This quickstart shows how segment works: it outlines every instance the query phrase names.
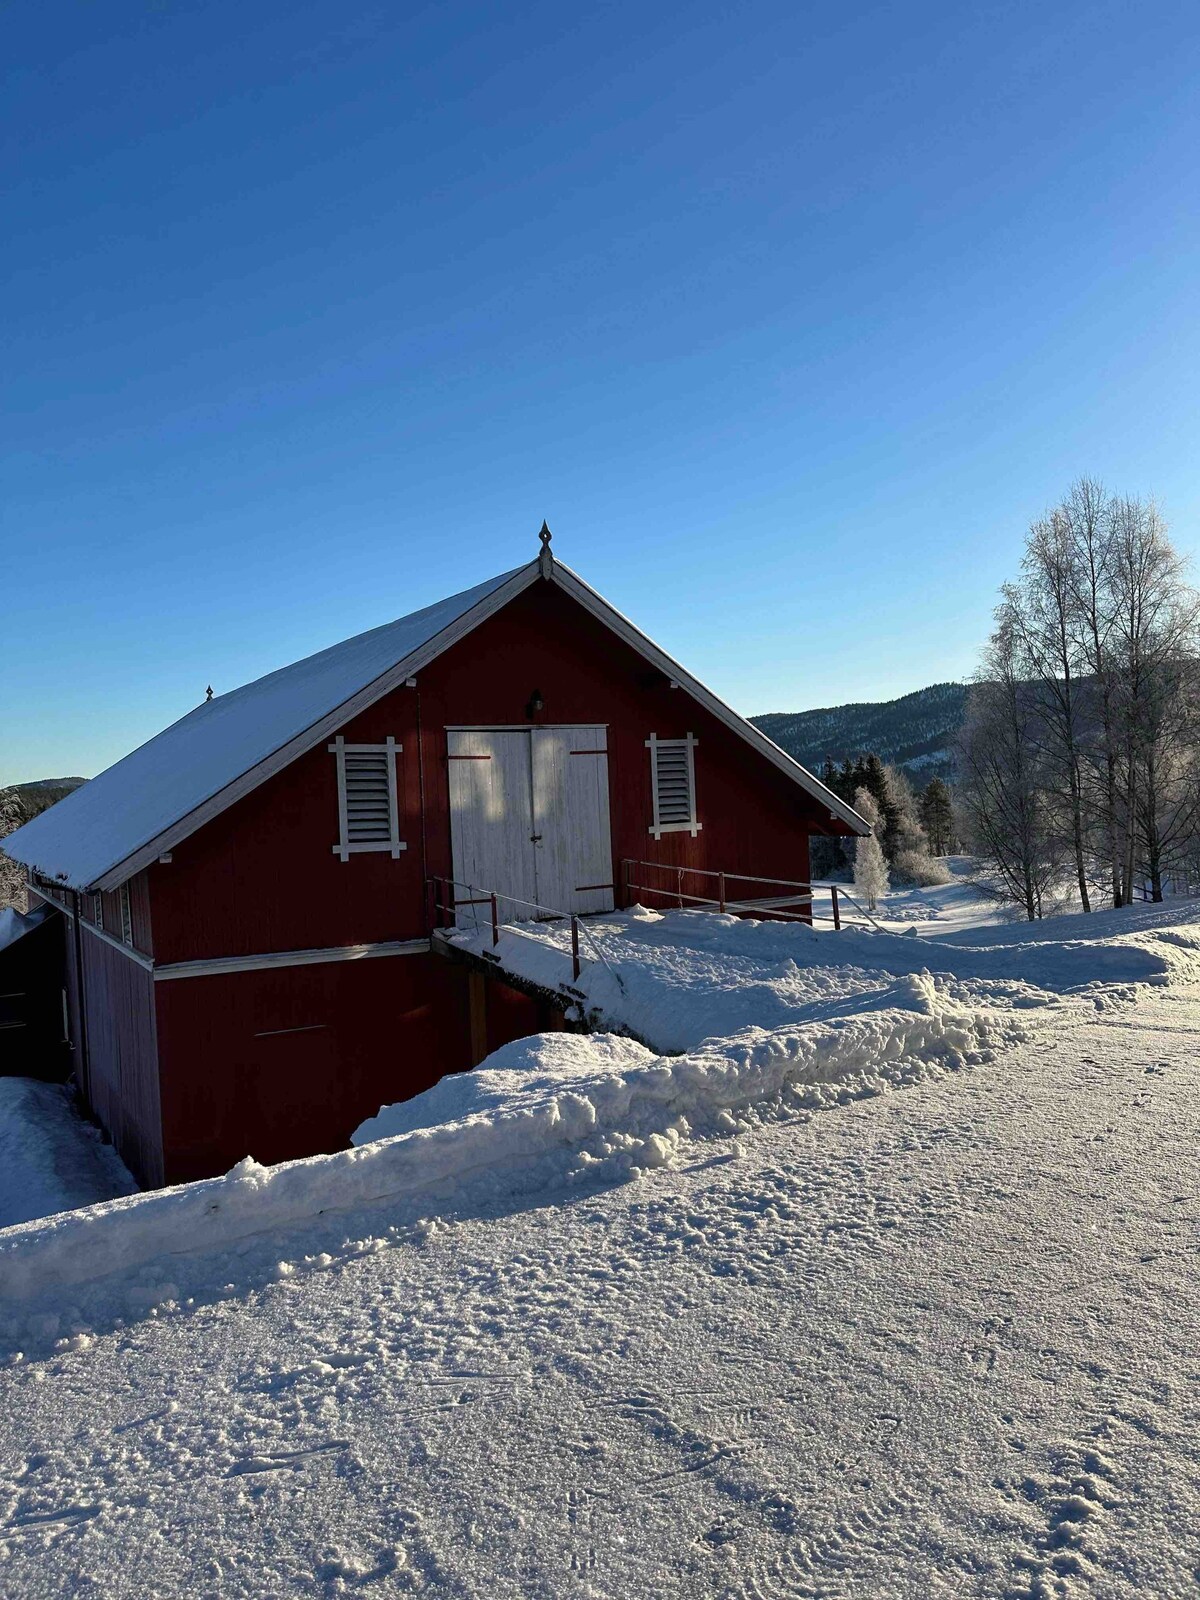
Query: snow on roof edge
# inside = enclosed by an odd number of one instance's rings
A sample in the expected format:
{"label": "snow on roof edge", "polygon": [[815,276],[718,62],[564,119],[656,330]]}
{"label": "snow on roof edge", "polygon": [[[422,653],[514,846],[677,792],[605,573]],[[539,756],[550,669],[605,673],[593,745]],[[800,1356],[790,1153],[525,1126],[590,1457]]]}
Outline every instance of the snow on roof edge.
{"label": "snow on roof edge", "polygon": [[[243,779],[306,735],[381,679],[409,661],[443,633],[522,574],[536,575],[537,561],[522,564],[428,606],[317,651],[195,706],[56,804],[11,833],[0,844],[5,854],[48,880],[85,891],[98,886],[112,889],[146,863],[138,859],[187,820],[194,812],[211,805]],[[144,833],[101,866],[94,865],[76,877],[45,865],[37,853],[70,837],[73,815],[85,804],[95,805],[95,794],[107,787],[104,780],[198,718],[219,714],[255,690],[292,680],[318,663],[330,663],[432,613],[438,613],[440,625],[428,634],[410,639],[409,648],[378,665],[369,677],[312,716],[303,727],[293,729],[163,823]],[[184,832],[189,833],[209,819],[207,814]],[[232,804],[239,794],[232,794],[226,804]],[[137,863],[121,873],[127,862]],[[212,815],[226,807],[217,805]]]}

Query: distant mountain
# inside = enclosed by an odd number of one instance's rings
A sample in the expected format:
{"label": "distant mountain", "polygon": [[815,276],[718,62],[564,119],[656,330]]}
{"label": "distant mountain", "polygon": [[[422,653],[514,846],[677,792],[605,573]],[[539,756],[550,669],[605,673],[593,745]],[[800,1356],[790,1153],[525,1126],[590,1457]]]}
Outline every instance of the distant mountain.
{"label": "distant mountain", "polygon": [[9,819],[9,827],[0,822],[0,836],[34,817],[85,783],[85,779],[78,777],[64,777],[35,780],[0,788],[0,814]]}
{"label": "distant mountain", "polygon": [[771,713],[751,718],[754,724],[804,765],[818,774],[827,757],[839,763],[845,758],[871,753],[905,770],[916,785],[923,786],[934,775],[951,782],[954,775],[954,746],[964,718],[967,685],[942,682],[887,702],[854,704],[794,713]]}
{"label": "distant mountain", "polygon": [[42,812],[87,781],[79,776],[35,780],[0,788],[0,839]]}

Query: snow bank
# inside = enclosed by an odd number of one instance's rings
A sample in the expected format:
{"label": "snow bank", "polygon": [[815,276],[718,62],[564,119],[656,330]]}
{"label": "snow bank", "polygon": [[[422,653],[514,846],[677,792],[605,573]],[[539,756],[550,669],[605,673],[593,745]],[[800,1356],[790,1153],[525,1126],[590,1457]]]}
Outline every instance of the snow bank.
{"label": "snow bank", "polygon": [[552,1034],[508,1045],[474,1072],[449,1078],[410,1102],[386,1109],[359,1128],[352,1151],[267,1168],[247,1159],[222,1178],[110,1202],[0,1232],[0,1297],[10,1305],[49,1290],[131,1272],[154,1258],[210,1251],[329,1212],[408,1199],[442,1209],[491,1201],[591,1175],[614,1181],[638,1169],[665,1165],[687,1133],[732,1133],[739,1118],[780,1104],[818,1106],[984,1058],[995,1045],[1021,1036],[1010,1015],[968,1011],[953,1004],[936,981],[925,973],[904,982],[906,1005],[787,1029],[749,1028],[693,1054],[663,1058],[628,1038]]}
{"label": "snow bank", "polygon": [[[1191,927],[1118,933],[1097,929],[1097,937],[1069,938],[1061,925],[1056,938],[998,939],[987,944],[935,944],[891,932],[849,928],[835,934],[795,923],[759,922],[706,912],[676,911],[661,913],[641,907],[588,921],[584,967],[577,982],[571,979],[568,924],[524,924],[503,931],[495,952],[504,968],[553,990],[569,986],[595,1025],[629,1032],[660,1051],[685,1051],[753,1025],[772,1027],[815,1021],[844,1012],[906,1003],[896,985],[933,970],[951,998],[962,1004],[1031,1008],[1057,1005],[1063,997],[1096,998],[1117,986],[1166,983],[1174,976],[1200,976],[1200,933]],[[491,949],[490,929],[451,936],[468,948]]]}
{"label": "snow bank", "polygon": [[[1195,923],[1123,922],[1116,936],[1070,939],[1045,933],[983,945],[937,945],[875,931],[822,934],[803,926],[748,922],[718,915],[638,910],[591,923],[608,961],[591,960],[576,986],[598,1027],[590,1036],[549,1035],[507,1046],[473,1073],[448,1078],[412,1101],[385,1109],[359,1127],[352,1150],[268,1168],[248,1159],[223,1178],[117,1200],[0,1231],[0,1302],[19,1307],[47,1291],[119,1276],[112,1294],[127,1293],[130,1312],[143,1312],[146,1288],[133,1280],[146,1264],[171,1257],[167,1272],[187,1282],[187,1256],[227,1248],[329,1214],[384,1206],[389,1222],[502,1202],[594,1175],[613,1180],[669,1161],[683,1137],[725,1133],[775,1112],[834,1103],[987,1058],[997,1046],[1028,1037],[1027,1020],[1038,1008],[1104,1004],[1140,985],[1200,975],[1200,934]],[[529,933],[505,932],[499,952],[505,964],[556,985],[569,972],[562,928],[539,926]],[[926,971],[931,954],[945,971]]]}
{"label": "snow bank", "polygon": [[0,1232],[0,1297],[11,1303],[48,1289],[128,1273],[156,1256],[211,1250],[333,1210],[408,1199],[452,1205],[523,1192],[591,1172],[615,1180],[645,1166],[662,1166],[687,1131],[729,1133],[739,1117],[790,1095],[795,1104],[819,1104],[976,1059],[1014,1031],[1009,1022],[956,1008],[927,976],[910,982],[909,1010],[888,1010],[795,1029],[750,1029],[701,1053],[665,1058],[624,1037],[549,1034],[509,1045],[473,1073],[448,1078],[414,1100],[385,1110],[357,1131],[358,1146],[341,1154],[267,1167],[247,1159],[223,1177],[94,1206]]}

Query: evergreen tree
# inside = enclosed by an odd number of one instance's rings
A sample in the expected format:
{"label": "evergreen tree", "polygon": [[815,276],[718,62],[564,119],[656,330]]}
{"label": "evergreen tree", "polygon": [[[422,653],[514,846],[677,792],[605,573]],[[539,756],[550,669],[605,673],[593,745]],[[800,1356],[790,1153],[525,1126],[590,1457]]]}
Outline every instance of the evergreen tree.
{"label": "evergreen tree", "polygon": [[939,778],[934,777],[929,783],[922,794],[919,806],[920,819],[928,841],[930,853],[935,856],[944,856],[950,852],[953,838],[953,821],[951,795],[948,786]]}

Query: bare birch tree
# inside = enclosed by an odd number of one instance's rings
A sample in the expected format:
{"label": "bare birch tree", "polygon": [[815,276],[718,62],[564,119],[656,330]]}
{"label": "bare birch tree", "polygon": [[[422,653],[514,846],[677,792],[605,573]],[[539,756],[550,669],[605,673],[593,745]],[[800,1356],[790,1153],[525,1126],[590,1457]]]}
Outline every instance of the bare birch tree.
{"label": "bare birch tree", "polygon": [[1061,507],[1032,525],[1027,540],[1020,582],[1002,590],[1015,637],[1013,643],[1019,675],[1029,681],[1038,715],[1033,725],[1046,761],[1047,776],[1059,791],[1082,910],[1090,913],[1090,855],[1084,796],[1084,753],[1087,735],[1087,709],[1082,687],[1085,657],[1081,621],[1075,602],[1082,576],[1077,569],[1078,555],[1068,512]]}
{"label": "bare birch tree", "polygon": [[1193,707],[1198,598],[1184,580],[1184,563],[1172,546],[1155,505],[1126,497],[1112,503],[1109,562],[1115,655],[1122,668],[1113,699],[1120,736],[1120,777],[1125,825],[1121,895],[1128,902],[1138,870],[1150,879],[1152,899],[1161,900],[1164,867],[1195,821],[1194,779],[1196,726]]}
{"label": "bare birch tree", "polygon": [[1054,814],[1041,743],[1038,705],[1022,672],[1021,629],[1008,599],[998,608],[996,625],[970,696],[962,741],[961,793],[975,849],[993,870],[1002,893],[1021,906],[1030,922],[1041,916],[1062,869],[1061,833]]}
{"label": "bare birch tree", "polygon": [[[1084,911],[1092,908],[1092,885],[1109,887],[1114,907],[1129,903],[1136,890],[1161,900],[1166,876],[1200,861],[1200,673],[1197,666],[1200,600],[1185,580],[1185,568],[1152,501],[1109,497],[1095,480],[1079,479],[1062,503],[1030,526],[1019,579],[1006,586],[973,701],[964,746],[965,799],[978,847],[1031,916],[1047,888],[1037,889],[1041,864],[1068,859]],[[1055,828],[1061,833],[1061,849],[1052,846]]]}

